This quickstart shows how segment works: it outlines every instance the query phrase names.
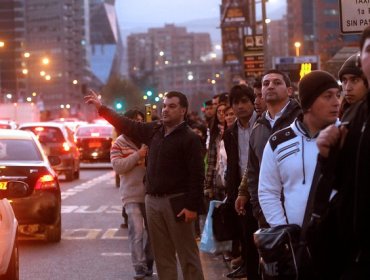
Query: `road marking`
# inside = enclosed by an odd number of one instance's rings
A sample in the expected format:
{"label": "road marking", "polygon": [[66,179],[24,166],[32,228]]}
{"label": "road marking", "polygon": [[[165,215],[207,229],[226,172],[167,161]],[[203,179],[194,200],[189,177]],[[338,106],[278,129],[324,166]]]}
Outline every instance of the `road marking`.
{"label": "road marking", "polygon": [[62,200],[63,200],[69,197],[73,196],[78,193],[84,191],[93,187],[104,181],[106,181],[114,178],[115,177],[115,173],[114,171],[110,171],[110,172],[98,177],[83,183],[79,185],[74,186],[74,187],[67,190],[61,192],[61,196]]}
{"label": "road marking", "polygon": [[101,229],[88,229],[83,228],[79,229],[73,229],[69,230],[69,229],[63,231],[62,235],[62,239],[69,240],[82,240],[80,239],[88,240],[97,239],[98,236],[101,231]]}
{"label": "road marking", "polygon": [[[94,229],[81,228],[77,229],[67,229],[63,230],[62,235],[62,239],[67,240],[84,240],[105,239],[124,240],[128,240],[128,236],[122,235],[117,235],[117,232],[118,233],[122,234],[122,230],[121,230],[117,228],[111,228],[107,229],[103,234],[103,229]],[[100,239],[99,235],[101,235]]]}
{"label": "road marking", "polygon": [[122,212],[122,205],[108,205],[96,206],[80,205],[82,206],[74,205],[62,205],[61,208],[61,214],[74,213],[93,214],[100,213],[117,214],[121,214]]}
{"label": "road marking", "polygon": [[128,236],[116,236],[116,233],[120,230],[116,228],[111,228],[109,229],[102,235],[101,239],[116,239],[127,240],[128,238]]}
{"label": "road marking", "polygon": [[101,253],[102,256],[114,257],[117,256],[131,256],[131,253],[120,253],[116,252],[118,253],[110,252],[106,252],[108,253]]}

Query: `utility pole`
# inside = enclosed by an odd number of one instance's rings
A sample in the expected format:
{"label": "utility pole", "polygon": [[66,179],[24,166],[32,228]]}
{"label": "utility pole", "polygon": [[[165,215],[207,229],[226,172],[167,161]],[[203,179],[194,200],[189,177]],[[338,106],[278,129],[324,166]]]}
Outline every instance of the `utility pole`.
{"label": "utility pole", "polygon": [[270,68],[268,60],[268,34],[266,18],[267,18],[266,13],[266,0],[261,0],[262,24],[263,39],[264,57],[264,68],[266,71],[269,67]]}

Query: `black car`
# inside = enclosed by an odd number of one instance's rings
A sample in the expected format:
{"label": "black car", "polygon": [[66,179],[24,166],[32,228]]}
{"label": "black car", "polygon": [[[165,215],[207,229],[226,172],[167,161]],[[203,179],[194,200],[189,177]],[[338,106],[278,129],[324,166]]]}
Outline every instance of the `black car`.
{"label": "black car", "polygon": [[80,175],[80,157],[78,149],[74,140],[73,132],[65,125],[61,123],[47,122],[37,122],[33,123],[27,123],[20,125],[19,129],[24,130],[32,131],[40,142],[47,156],[51,155],[60,157],[61,161],[60,165],[53,166],[54,170],[59,174],[64,174],[66,181],[71,181],[74,179],[78,179]]}
{"label": "black car", "polygon": [[40,236],[44,237],[51,242],[59,242],[61,238],[61,193],[58,178],[56,173],[50,165],[56,165],[60,163],[60,158],[55,156],[46,157],[42,147],[35,135],[28,131],[0,129],[0,182],[13,181],[25,182],[29,186],[26,197],[12,199],[11,204],[18,222],[18,232],[22,235]]}
{"label": "black car", "polygon": [[112,144],[112,142],[115,137],[115,132],[113,126],[106,124],[88,124],[86,125],[82,125],[78,127],[75,133],[76,144],[77,144],[80,154],[80,158],[81,162],[110,162],[110,151]]}

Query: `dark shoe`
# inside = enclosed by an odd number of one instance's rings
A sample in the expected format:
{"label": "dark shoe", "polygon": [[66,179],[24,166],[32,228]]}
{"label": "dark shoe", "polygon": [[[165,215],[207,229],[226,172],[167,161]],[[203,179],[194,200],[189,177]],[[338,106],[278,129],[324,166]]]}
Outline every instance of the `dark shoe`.
{"label": "dark shoe", "polygon": [[247,270],[245,265],[243,265],[241,266],[235,270],[226,275],[227,278],[243,278],[247,277]]}
{"label": "dark shoe", "polygon": [[233,260],[233,258],[230,252],[224,252],[223,255],[223,260],[226,262],[231,262],[229,261]]}
{"label": "dark shoe", "polygon": [[136,274],[134,275],[134,279],[144,279],[146,276],[146,270],[145,272],[144,268],[138,268],[140,269],[136,269]]}
{"label": "dark shoe", "polygon": [[119,226],[122,228],[128,228],[128,224],[127,223],[123,223]]}
{"label": "dark shoe", "polygon": [[153,270],[151,269],[147,269],[145,273],[145,276],[152,276],[153,274]]}
{"label": "dark shoe", "polygon": [[241,256],[240,256],[236,258],[232,260],[231,259],[230,265],[231,263],[231,268],[235,270],[236,269],[240,267],[243,263],[243,260]]}
{"label": "dark shoe", "polygon": [[145,273],[146,276],[152,276],[153,274],[153,267],[154,261],[147,261],[147,269]]}

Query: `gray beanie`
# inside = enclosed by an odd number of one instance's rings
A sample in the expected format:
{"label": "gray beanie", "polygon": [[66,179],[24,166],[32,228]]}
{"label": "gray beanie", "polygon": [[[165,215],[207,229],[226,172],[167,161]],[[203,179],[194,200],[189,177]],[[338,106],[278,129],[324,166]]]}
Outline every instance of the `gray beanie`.
{"label": "gray beanie", "polygon": [[317,70],[309,73],[304,76],[300,81],[298,87],[298,94],[302,110],[305,112],[311,107],[314,102],[322,93],[328,89],[333,88],[340,88],[335,78],[329,73],[325,71]]}
{"label": "gray beanie", "polygon": [[339,79],[342,81],[342,76],[345,74],[352,74],[357,76],[362,77],[363,75],[362,69],[357,65],[358,54],[355,54],[351,56],[344,62],[339,71],[338,74]]}

